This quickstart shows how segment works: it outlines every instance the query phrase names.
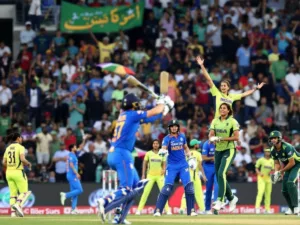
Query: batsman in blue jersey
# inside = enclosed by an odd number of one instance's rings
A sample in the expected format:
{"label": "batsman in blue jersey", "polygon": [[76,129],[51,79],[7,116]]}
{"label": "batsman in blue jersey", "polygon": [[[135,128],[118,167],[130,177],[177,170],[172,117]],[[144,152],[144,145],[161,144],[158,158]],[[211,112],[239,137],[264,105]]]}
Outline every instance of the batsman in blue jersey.
{"label": "batsman in blue jersey", "polygon": [[174,102],[168,97],[160,97],[157,102],[157,106],[150,110],[146,111],[140,110],[139,99],[133,94],[127,94],[122,101],[122,111],[119,116],[113,135],[111,147],[108,154],[108,164],[112,169],[117,171],[119,186],[118,190],[104,198],[100,198],[98,201],[98,210],[102,220],[105,221],[105,214],[116,207],[122,206],[122,212],[119,221],[114,221],[119,224],[126,223],[125,219],[127,215],[135,197],[143,191],[145,185],[147,184],[148,180],[142,180],[137,182],[133,159],[131,153],[134,148],[136,138],[135,136],[141,123],[149,123],[161,118],[162,114],[166,114],[174,107]]}
{"label": "batsman in blue jersey", "polygon": [[205,206],[206,214],[212,214],[211,209],[212,190],[213,192],[214,190],[214,201],[218,200],[217,199],[218,193],[218,185],[215,172],[214,161],[215,147],[214,143],[211,142],[210,143],[208,139],[203,145],[202,150],[202,154],[203,166],[204,170],[207,180],[206,185],[206,189]]}
{"label": "batsman in blue jersey", "polygon": [[194,193],[194,188],[193,183],[190,179],[189,165],[186,160],[186,156],[190,158],[190,151],[188,147],[186,142],[186,138],[184,134],[180,132],[180,126],[177,120],[170,120],[168,127],[170,134],[165,137],[162,142],[162,148],[159,152],[159,154],[167,153],[167,163],[165,175],[165,182],[163,187],[158,197],[155,211],[154,216],[161,216],[166,203],[168,199],[172,192],[173,187],[176,176],[179,175],[180,178],[184,187],[186,199],[187,214],[191,216],[196,216],[194,205],[195,198]]}
{"label": "batsman in blue jersey", "polygon": [[80,175],[78,172],[78,160],[76,154],[77,149],[76,145],[73,144],[69,146],[69,148],[70,152],[68,157],[67,164],[67,179],[69,183],[70,187],[70,192],[65,193],[63,192],[60,193],[61,199],[61,204],[64,205],[66,199],[71,198],[72,202],[72,209],[71,214],[77,214],[76,207],[77,207],[78,197],[83,191],[83,189],[80,180]]}

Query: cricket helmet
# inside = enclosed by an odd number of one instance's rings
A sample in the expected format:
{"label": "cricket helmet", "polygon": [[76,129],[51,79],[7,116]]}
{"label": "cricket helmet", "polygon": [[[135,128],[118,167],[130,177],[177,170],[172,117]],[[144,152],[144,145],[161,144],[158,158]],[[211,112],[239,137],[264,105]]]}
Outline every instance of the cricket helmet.
{"label": "cricket helmet", "polygon": [[140,109],[140,104],[139,102],[140,100],[135,94],[131,93],[129,94],[128,94],[123,98],[121,107],[122,107],[123,110],[127,110],[131,109],[138,110]]}

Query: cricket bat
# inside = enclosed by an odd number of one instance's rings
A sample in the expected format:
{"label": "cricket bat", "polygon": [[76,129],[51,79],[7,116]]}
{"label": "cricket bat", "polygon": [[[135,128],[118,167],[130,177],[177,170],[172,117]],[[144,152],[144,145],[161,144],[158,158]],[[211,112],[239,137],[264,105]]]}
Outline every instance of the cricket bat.
{"label": "cricket bat", "polygon": [[160,73],[160,94],[162,95],[166,95],[168,93],[168,89],[169,73],[165,71],[164,71]]}
{"label": "cricket bat", "polygon": [[132,85],[139,88],[144,91],[146,92],[155,98],[158,99],[159,97],[158,95],[149,89],[143,84],[134,77],[132,76],[128,76],[127,78],[127,82]]}

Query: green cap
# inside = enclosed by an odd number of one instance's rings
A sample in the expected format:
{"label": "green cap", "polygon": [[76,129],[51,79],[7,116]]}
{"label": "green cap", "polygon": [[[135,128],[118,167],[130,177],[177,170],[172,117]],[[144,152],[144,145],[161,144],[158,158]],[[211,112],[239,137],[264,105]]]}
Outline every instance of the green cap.
{"label": "green cap", "polygon": [[192,139],[189,144],[191,147],[196,146],[194,145],[199,144],[202,142],[197,140],[198,139]]}
{"label": "green cap", "polygon": [[282,139],[282,135],[280,131],[275,130],[271,132],[269,136],[269,140],[271,138],[277,138]]}

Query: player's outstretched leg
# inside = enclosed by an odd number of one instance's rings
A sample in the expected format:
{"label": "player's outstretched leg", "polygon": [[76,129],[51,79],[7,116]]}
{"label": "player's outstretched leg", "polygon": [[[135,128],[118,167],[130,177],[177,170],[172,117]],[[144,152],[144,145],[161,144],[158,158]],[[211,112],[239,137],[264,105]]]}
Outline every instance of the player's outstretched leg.
{"label": "player's outstretched leg", "polygon": [[[122,188],[111,194],[103,198],[98,199],[97,204],[98,202],[98,211],[100,216],[104,223],[106,217],[106,213],[117,207],[130,201],[143,192],[144,188],[148,182],[148,180],[146,179],[142,179],[144,180],[139,181],[135,188],[132,191],[128,188]],[[118,193],[118,198],[117,196]]]}
{"label": "player's outstretched leg", "polygon": [[155,211],[154,216],[161,216],[162,212],[163,212],[163,208],[164,208],[167,201],[172,192],[173,186],[172,184],[165,184],[161,191],[159,195],[156,203],[156,207]]}
{"label": "player's outstretched leg", "polygon": [[186,203],[187,211],[187,215],[194,216],[198,215],[195,212],[194,206],[195,202],[194,187],[193,182],[189,182],[184,188],[185,189]]}

